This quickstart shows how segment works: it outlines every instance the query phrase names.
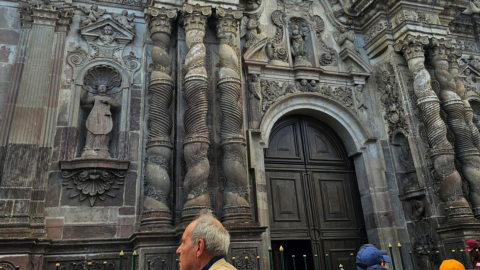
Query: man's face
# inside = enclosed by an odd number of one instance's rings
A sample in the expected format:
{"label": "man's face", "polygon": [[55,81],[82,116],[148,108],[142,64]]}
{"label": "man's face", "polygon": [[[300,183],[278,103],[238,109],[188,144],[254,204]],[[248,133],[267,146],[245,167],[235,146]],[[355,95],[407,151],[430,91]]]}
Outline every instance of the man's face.
{"label": "man's face", "polygon": [[197,252],[198,248],[197,247],[197,243],[193,244],[192,241],[192,232],[195,226],[196,222],[194,221],[188,225],[184,232],[182,236],[181,245],[177,248],[176,254],[179,255],[179,260],[180,270],[197,270]]}

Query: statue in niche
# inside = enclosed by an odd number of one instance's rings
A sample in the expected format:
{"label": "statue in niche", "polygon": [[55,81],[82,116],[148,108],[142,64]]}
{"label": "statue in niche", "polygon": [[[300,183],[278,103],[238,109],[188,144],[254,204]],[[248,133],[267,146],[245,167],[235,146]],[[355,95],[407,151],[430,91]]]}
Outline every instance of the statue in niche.
{"label": "statue in niche", "polygon": [[308,61],[307,56],[307,52],[305,48],[305,39],[306,35],[301,31],[298,25],[294,25],[292,30],[291,37],[291,45],[292,43],[291,50],[292,54],[294,57],[294,66],[311,66],[311,63]]}
{"label": "statue in niche", "polygon": [[132,32],[135,32],[135,23],[133,23],[134,17],[134,13],[130,13],[129,15],[127,10],[123,10],[121,14],[112,14],[112,18],[116,21],[121,25]]}
{"label": "statue in niche", "polygon": [[89,10],[86,8],[82,6],[80,6],[80,9],[86,16],[81,19],[81,27],[89,25],[95,22],[104,15],[105,11],[105,9],[99,9],[98,6],[99,5],[93,4]]}
{"label": "statue in niche", "polygon": [[99,39],[101,43],[101,44],[108,47],[109,46],[114,42],[117,36],[117,33],[113,31],[112,27],[107,25],[107,26],[103,28],[102,33],[101,31]]}
{"label": "statue in niche", "polygon": [[241,33],[241,37],[245,36],[246,41],[244,46],[244,50],[247,50],[254,45],[258,43],[261,39],[265,38],[265,34],[262,31],[260,27],[260,23],[258,21],[258,15],[252,14],[250,15],[242,17],[242,21],[240,27]]}
{"label": "statue in niche", "polygon": [[355,43],[355,36],[353,32],[354,31],[349,30],[342,26],[340,29],[340,31],[336,37],[336,40],[342,49],[349,49],[353,51],[356,51],[354,41]]}
{"label": "statue in niche", "polygon": [[[88,116],[86,123],[87,134],[86,135],[86,141],[81,158],[110,158],[110,153],[108,147],[113,127],[113,122],[111,108],[118,108],[120,104],[113,98],[107,96],[107,92],[121,85],[121,80],[120,76],[116,70],[107,66],[98,66],[90,69],[85,76],[85,83],[88,87],[84,87],[81,99],[82,105],[88,105],[93,104],[93,108]],[[99,93],[93,96],[89,96],[87,89],[89,87]]]}

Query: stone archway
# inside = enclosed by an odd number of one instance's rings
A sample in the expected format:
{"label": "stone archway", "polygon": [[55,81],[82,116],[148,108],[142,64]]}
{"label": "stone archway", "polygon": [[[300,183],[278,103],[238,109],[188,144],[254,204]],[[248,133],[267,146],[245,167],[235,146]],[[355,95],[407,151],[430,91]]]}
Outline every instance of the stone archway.
{"label": "stone archway", "polygon": [[[333,99],[314,93],[295,93],[279,100],[268,109],[264,116],[259,129],[255,130],[249,130],[249,141],[250,167],[255,180],[258,220],[262,226],[269,226],[269,212],[264,157],[264,148],[268,147],[268,141],[274,124],[282,117],[288,115],[306,115],[322,121],[335,131],[344,144],[349,157],[353,159],[358,187],[360,194],[368,238],[370,242],[386,249],[389,242],[398,242],[398,236],[394,222],[394,213],[390,201],[385,173],[386,167],[381,144],[362,123],[360,119],[352,112]],[[263,237],[263,250],[269,250],[271,241],[270,232],[268,228]],[[263,261],[264,265],[268,265],[268,261]],[[268,254],[264,254],[264,258],[268,258]]]}

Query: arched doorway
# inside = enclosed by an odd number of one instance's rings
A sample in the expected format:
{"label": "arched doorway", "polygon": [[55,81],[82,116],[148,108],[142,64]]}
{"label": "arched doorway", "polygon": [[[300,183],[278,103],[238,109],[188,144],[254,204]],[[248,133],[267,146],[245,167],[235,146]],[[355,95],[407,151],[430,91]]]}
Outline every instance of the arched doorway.
{"label": "arched doorway", "polygon": [[353,269],[353,258],[350,254],[356,252],[361,244],[366,241],[366,234],[364,225],[363,216],[353,163],[349,157],[342,142],[335,132],[324,123],[311,117],[297,115],[282,118],[276,122],[270,134],[269,145],[265,152],[265,165],[270,221],[270,227],[274,264],[274,269],[281,269],[279,249],[281,244],[284,248],[284,256],[287,270],[293,269],[292,255],[295,255],[297,269],[304,269],[303,254],[307,255],[308,269],[315,269],[313,255],[318,254],[319,269],[336,269],[340,263],[347,270]]}

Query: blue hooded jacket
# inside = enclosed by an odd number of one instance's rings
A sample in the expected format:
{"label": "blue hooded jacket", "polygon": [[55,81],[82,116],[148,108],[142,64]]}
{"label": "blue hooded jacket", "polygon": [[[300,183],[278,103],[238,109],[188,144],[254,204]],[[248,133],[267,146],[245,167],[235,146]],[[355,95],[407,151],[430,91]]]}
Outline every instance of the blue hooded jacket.
{"label": "blue hooded jacket", "polygon": [[388,270],[388,269],[380,265],[372,265],[374,266],[370,266],[366,269],[369,270]]}

